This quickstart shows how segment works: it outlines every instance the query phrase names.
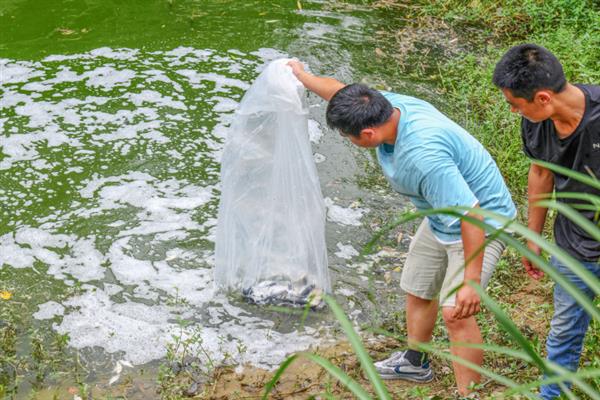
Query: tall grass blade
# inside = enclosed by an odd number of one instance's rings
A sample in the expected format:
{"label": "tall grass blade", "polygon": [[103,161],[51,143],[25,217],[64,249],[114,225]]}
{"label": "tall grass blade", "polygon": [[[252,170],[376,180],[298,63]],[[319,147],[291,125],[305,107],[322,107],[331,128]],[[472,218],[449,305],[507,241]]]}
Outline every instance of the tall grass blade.
{"label": "tall grass blade", "polygon": [[555,198],[560,198],[580,200],[587,202],[594,205],[600,209],[600,196],[594,195],[589,193],[573,192],[558,192],[553,194]]}
{"label": "tall grass blade", "polygon": [[[463,365],[506,386],[513,388],[519,387],[518,383],[513,380],[491,371],[467,360],[447,352],[443,351],[432,345],[424,343],[420,343],[415,345],[421,350],[438,356]],[[536,399],[537,397],[531,392],[524,391],[522,393],[526,394],[529,398]]]}
{"label": "tall grass blade", "polygon": [[[520,253],[532,261],[545,272],[558,284],[562,286],[594,319],[600,319],[600,311],[588,297],[569,280],[559,273],[542,257],[533,252],[510,235],[505,234],[501,236],[504,241],[515,249]],[[579,263],[579,268],[584,268],[580,265]]]}
{"label": "tall grass blade", "polygon": [[[600,369],[582,369],[576,372],[566,370],[557,364],[545,360],[547,367],[555,373],[561,375],[538,380],[524,384],[513,387],[503,394],[510,396],[517,393],[522,393],[545,384],[558,383],[565,381],[573,381],[579,379],[579,385],[585,393],[595,400],[600,400],[600,394],[593,388],[582,380],[600,376]],[[431,353],[438,354],[451,345],[474,348],[507,356],[524,361],[528,363],[534,363],[529,354],[521,350],[517,350],[512,348],[485,343],[484,344],[455,342],[437,341],[435,345],[429,344],[425,345]],[[371,332],[393,338],[401,342],[406,342],[406,338],[394,334],[379,328],[372,328]],[[494,379],[493,374],[481,372],[482,374]],[[499,382],[506,385],[510,387],[510,385],[504,382]]]}
{"label": "tall grass blade", "polygon": [[518,328],[506,314],[491,298],[480,285],[479,285],[474,282],[468,282],[468,285],[472,287],[476,290],[480,297],[487,307],[495,316],[497,320],[503,328],[513,339],[529,356],[535,365],[536,364],[543,372],[549,372],[547,367],[544,361],[536,351],[530,342],[523,336]]}
{"label": "tall grass blade", "polygon": [[535,160],[531,163],[539,165],[552,171],[559,174],[572,178],[589,186],[596,189],[600,190],[600,181],[595,177],[584,174],[561,166],[539,160]]}
{"label": "tall grass blade", "polygon": [[269,395],[284,372],[297,358],[301,357],[306,358],[325,369],[329,374],[335,378],[350,391],[360,400],[372,400],[372,397],[361,386],[361,385],[328,360],[318,355],[302,352],[304,353],[297,353],[289,357],[282,363],[275,373],[273,377],[267,384],[262,399],[267,400]]}
{"label": "tall grass blade", "polygon": [[[533,389],[540,386],[563,382],[564,381],[571,381],[575,379],[587,379],[600,378],[600,369],[583,369],[575,372],[569,371],[564,372],[560,375],[534,381],[510,389],[505,392],[506,397],[518,393],[520,393],[524,390]],[[593,399],[596,400],[600,399],[600,393],[589,385],[585,384],[586,388],[584,392]]]}
{"label": "tall grass blade", "polygon": [[[523,351],[517,350],[508,347],[486,344],[454,342],[457,346],[468,347],[490,351],[500,354],[511,356],[511,357],[520,359],[527,362],[532,362],[531,357]],[[374,333],[393,338],[401,342],[406,342],[406,338],[394,334],[379,328],[373,328],[369,330]],[[452,343],[445,341],[436,341],[436,346],[447,348]]]}
{"label": "tall grass blade", "polygon": [[423,210],[411,213],[402,214],[392,222],[381,229],[363,249],[362,255],[370,253],[378,240],[388,231],[405,222],[430,215],[437,214],[445,214],[459,217],[483,229],[487,232],[499,232],[498,236],[507,244],[515,248],[518,252],[532,261],[553,279],[556,283],[561,285],[586,311],[596,319],[600,320],[600,311],[588,297],[572,283],[561,274],[542,257],[536,254],[511,235],[475,218],[463,215],[465,210],[497,221],[501,224],[524,238],[537,244],[542,249],[555,257],[583,280],[596,294],[600,294],[600,281],[596,278],[574,258],[557,246],[548,242],[540,235],[530,230],[526,227],[509,218],[490,211],[479,208],[457,207]]}
{"label": "tall grass blade", "polygon": [[[480,208],[475,208],[471,209],[463,207],[456,207],[459,209],[467,209],[476,214],[483,215],[484,217],[494,219],[504,224],[510,221],[513,221],[507,227],[527,240],[535,243],[542,249],[553,256],[559,261],[568,267],[571,271],[577,275],[598,295],[600,295],[600,281],[584,267],[583,267],[579,261],[562,249],[554,244],[548,242],[540,235],[530,230],[526,227],[508,218]],[[549,264],[544,262],[547,269],[544,269],[553,279],[567,290],[566,284],[581,294],[577,297],[583,296],[579,290],[562,276],[562,274],[557,273],[553,267],[548,268]],[[462,217],[474,224],[478,224],[478,220],[466,216]],[[530,258],[530,260],[537,264],[541,257],[536,257],[535,261]],[[594,305],[585,295],[588,305]],[[506,238],[507,234],[501,234],[502,239]],[[530,250],[528,254],[534,254]],[[529,255],[521,253],[529,258]],[[558,278],[554,277],[562,277],[562,279]]]}
{"label": "tall grass blade", "polygon": [[327,372],[353,393],[359,400],[372,400],[371,395],[356,381],[345,373],[339,368],[323,357],[309,353],[302,353],[302,356],[307,358],[324,368]]}
{"label": "tall grass blade", "polygon": [[551,208],[555,209],[568,218],[593,237],[596,241],[600,242],[600,228],[589,220],[576,211],[571,207],[563,203],[555,201],[549,200],[542,200],[537,202],[536,201],[536,205],[543,207]]}
{"label": "tall grass blade", "polygon": [[[540,356],[532,345],[522,334],[518,328],[510,318],[486,292],[481,286],[473,282],[467,283],[476,290],[487,307],[494,315],[503,328],[515,341],[531,358],[533,362],[546,374],[551,375],[557,372],[561,374],[566,371],[558,365],[551,366],[544,360]],[[572,379],[574,384],[583,389],[581,390],[595,392],[587,384],[575,375]],[[558,381],[561,382],[565,381],[565,378]]]}
{"label": "tall grass blade", "polygon": [[294,361],[299,357],[299,354],[294,354],[287,358],[279,367],[274,374],[272,378],[265,387],[265,391],[263,395],[262,400],[267,400],[268,396],[275,386],[281,376],[285,371],[292,363]]}
{"label": "tall grass blade", "polygon": [[358,335],[354,330],[352,324],[345,314],[343,310],[335,301],[332,297],[325,295],[324,299],[336,317],[354,350],[361,364],[361,366],[367,377],[373,385],[375,392],[380,400],[392,400],[381,378],[377,372],[370,357]]}

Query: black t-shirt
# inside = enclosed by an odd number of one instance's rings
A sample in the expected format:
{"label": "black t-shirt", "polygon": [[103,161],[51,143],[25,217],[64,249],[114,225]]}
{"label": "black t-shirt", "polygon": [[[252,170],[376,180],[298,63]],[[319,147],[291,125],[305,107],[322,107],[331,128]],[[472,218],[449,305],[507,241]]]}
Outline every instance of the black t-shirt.
{"label": "black t-shirt", "polygon": [[[585,96],[585,112],[579,125],[571,135],[564,139],[559,139],[553,121],[549,119],[538,123],[531,122],[524,118],[522,120],[522,136],[525,152],[529,157],[553,163],[587,175],[591,172],[600,180],[600,85],[577,85],[583,92]],[[556,244],[581,261],[596,261],[600,259],[600,242],[596,241],[576,224],[561,214],[556,217],[554,229]],[[554,173],[555,192],[585,192],[600,196],[600,191],[571,178]],[[598,222],[593,211],[579,211],[597,226]],[[580,200],[558,199],[564,203],[583,202]]]}

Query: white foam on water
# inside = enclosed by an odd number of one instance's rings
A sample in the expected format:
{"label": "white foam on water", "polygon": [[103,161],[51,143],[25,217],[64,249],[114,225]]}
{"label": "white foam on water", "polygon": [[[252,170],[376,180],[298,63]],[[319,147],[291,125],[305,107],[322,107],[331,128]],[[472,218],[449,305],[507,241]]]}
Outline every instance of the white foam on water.
{"label": "white foam on water", "polygon": [[89,55],[77,54],[73,54],[71,55],[51,55],[46,57],[41,61],[46,62],[62,62],[71,60],[75,60],[85,58],[90,58],[90,56]]}
{"label": "white foam on water", "polygon": [[119,60],[131,60],[135,58],[139,53],[139,49],[114,49],[106,47],[90,50],[89,55],[94,58],[102,57]]}
{"label": "white foam on water", "polygon": [[179,93],[183,92],[183,88],[181,84],[173,80],[168,77],[165,71],[154,69],[143,71],[145,75],[149,76],[145,81],[149,83],[156,82],[162,82],[168,84],[173,87],[174,91]]}
{"label": "white foam on water", "polygon": [[94,237],[80,238],[74,235],[54,234],[37,228],[25,227],[17,230],[15,234],[6,234],[0,237],[0,264],[8,264],[15,268],[33,267],[34,262],[38,261],[48,266],[47,273],[58,279],[66,279],[72,277],[82,282],[102,279],[104,275],[104,269],[101,265],[105,260],[104,256],[94,247]]}
{"label": "white foam on water", "polygon": [[2,58],[0,61],[0,84],[4,85],[24,82],[43,75],[43,72],[36,70],[39,66],[39,64],[22,61],[15,61]]}
{"label": "white foam on water", "polygon": [[[80,349],[97,346],[103,347],[108,353],[124,352],[127,360],[134,364],[142,364],[165,357],[167,344],[173,340],[172,335],[181,336],[182,341],[194,334],[199,334],[203,351],[196,348],[190,350],[192,354],[196,352],[203,357],[209,356],[212,362],[218,363],[223,362],[226,354],[239,364],[250,363],[257,366],[271,369],[287,356],[291,349],[299,347],[306,348],[317,343],[314,336],[296,331],[284,334],[275,331],[273,322],[250,317],[241,317],[242,310],[237,309],[232,313],[237,315],[237,319],[222,323],[219,327],[188,327],[183,329],[172,322],[181,308],[166,306],[149,306],[145,304],[132,302],[116,303],[102,290],[88,288],[91,290],[64,303],[73,312],[65,315],[61,323],[54,326],[59,333],[68,333],[70,337],[70,346]],[[217,310],[218,304],[210,310]],[[232,305],[226,304],[227,308],[231,309]]]}
{"label": "white foam on water", "polygon": [[239,104],[238,102],[229,98],[219,97],[221,96],[217,96],[213,98],[213,99],[217,101],[216,105],[213,107],[213,111],[216,112],[230,112],[236,110]]}
{"label": "white foam on water", "polygon": [[318,153],[314,153],[313,157],[316,164],[322,163],[322,162],[326,161],[326,157],[322,154]]}
{"label": "white foam on water", "polygon": [[86,83],[89,87],[96,88],[111,89],[117,86],[123,86],[128,85],[131,80],[136,76],[135,72],[129,69],[119,70],[109,66],[102,66],[104,67],[99,67],[91,71],[85,72],[83,75],[87,78]]}
{"label": "white foam on water", "polygon": [[52,319],[56,316],[60,316],[64,314],[65,308],[62,304],[52,301],[47,302],[39,305],[38,307],[38,311],[31,315],[38,320]]}
{"label": "white foam on water", "polygon": [[[15,231],[0,236],[0,266],[16,268],[37,268],[43,264],[46,274],[69,285],[82,284],[80,293],[64,301],[41,304],[34,318],[60,320],[52,326],[58,333],[67,333],[74,348],[101,347],[108,353],[123,352],[125,359],[139,365],[165,356],[166,346],[180,329],[174,322],[178,317],[190,318],[205,309],[210,318],[186,328],[182,334],[191,336],[193,327],[201,330],[203,345],[217,362],[230,353],[237,362],[272,368],[289,354],[317,343],[322,333],[316,329],[286,333],[278,332],[273,321],[255,317],[215,293],[212,278],[215,257],[210,243],[215,238],[219,160],[226,134],[243,92],[250,86],[247,79],[272,59],[286,55],[274,49],[262,49],[250,55],[234,50],[227,52],[181,47],[165,52],[144,53],[138,50],[102,48],[79,54],[49,56],[40,62],[0,60],[2,89],[0,107],[11,116],[0,121],[3,131],[11,133],[2,138],[0,169],[15,176],[20,188],[0,188],[0,200],[12,206],[10,218]],[[67,201],[33,214],[28,207],[43,200],[40,195],[55,197],[65,187]],[[171,306],[174,298],[185,301],[186,306]],[[313,121],[313,134],[319,136],[318,127]],[[22,212],[28,215],[27,223],[20,220]]]}
{"label": "white foam on water", "polygon": [[29,249],[24,249],[15,243],[13,234],[6,234],[0,236],[0,265],[7,265],[16,268],[23,268],[32,267],[35,259],[32,253]]}
{"label": "white foam on water", "polygon": [[249,53],[252,55],[259,57],[264,62],[256,67],[257,71],[261,71],[270,61],[281,58],[289,58],[288,54],[276,49],[270,48],[261,48],[256,51]]}
{"label": "white foam on water", "polygon": [[331,198],[327,197],[324,200],[327,211],[327,220],[343,225],[360,226],[361,222],[360,221],[363,215],[369,211],[368,209],[357,207],[350,207],[346,208],[335,204]]}
{"label": "white foam on water", "polygon": [[177,296],[193,304],[200,304],[210,301],[214,296],[212,285],[212,271],[207,268],[183,269],[172,266],[168,261],[159,261],[141,260],[130,255],[129,238],[122,238],[113,243],[109,251],[110,269],[121,284],[134,286],[146,297],[154,298],[163,292],[172,296]]}
{"label": "white foam on water", "polygon": [[175,58],[190,57],[190,56],[204,61],[208,60],[209,57],[214,54],[214,51],[209,49],[197,49],[190,47],[185,47],[181,46],[170,51],[164,52],[164,56]]}
{"label": "white foam on water", "polygon": [[323,132],[318,122],[311,119],[309,119],[308,122],[308,128],[309,138],[312,143],[318,144],[323,135]]}
{"label": "white foam on water", "polygon": [[168,342],[166,331],[171,325],[168,320],[169,315],[164,306],[150,306],[136,302],[114,303],[104,291],[90,287],[85,287],[88,291],[82,295],[76,296],[64,302],[64,306],[74,310],[64,315],[61,323],[53,326],[57,332],[63,334],[69,334],[69,345],[78,349],[97,346],[104,348],[108,353],[126,352],[126,358],[135,364],[142,364],[146,362],[164,357],[166,353],[166,346]]}
{"label": "white foam on water", "polygon": [[30,91],[43,92],[51,90],[53,88],[51,85],[45,84],[41,82],[31,82],[22,86],[22,90]]}
{"label": "white foam on water", "polygon": [[192,85],[196,88],[201,88],[203,83],[210,82],[214,84],[214,88],[211,92],[223,93],[227,93],[230,91],[225,88],[236,88],[246,91],[250,86],[250,84],[239,79],[231,78],[212,72],[204,73],[189,69],[182,69],[175,72],[187,78]]}
{"label": "white foam on water", "polygon": [[173,100],[173,97],[165,96],[156,91],[150,90],[144,90],[139,93],[130,93],[124,96],[128,99],[135,105],[138,106],[146,105],[147,103],[151,103],[154,105],[164,107],[168,107],[183,110],[187,109],[184,103],[180,101]]}
{"label": "white foam on water", "polygon": [[354,257],[359,255],[359,252],[350,244],[345,245],[340,242],[336,244],[339,250],[339,251],[335,253],[336,256],[340,258],[346,259],[350,259]]}

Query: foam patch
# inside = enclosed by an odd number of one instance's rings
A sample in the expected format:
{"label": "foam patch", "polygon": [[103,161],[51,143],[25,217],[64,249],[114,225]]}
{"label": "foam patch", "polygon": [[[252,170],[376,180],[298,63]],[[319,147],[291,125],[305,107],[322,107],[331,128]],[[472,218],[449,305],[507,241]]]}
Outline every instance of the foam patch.
{"label": "foam patch", "polygon": [[365,208],[357,207],[345,207],[335,204],[331,198],[327,197],[324,200],[327,211],[327,218],[331,221],[343,225],[358,226],[362,225],[360,221],[364,214],[366,214],[369,210]]}
{"label": "foam patch", "polygon": [[[56,319],[52,329],[70,336],[69,346],[79,349],[98,347],[136,365],[163,358],[174,334],[191,335],[199,333],[204,347],[213,362],[224,361],[227,354],[238,364],[248,363],[268,368],[278,365],[288,354],[319,342],[321,334],[311,327],[301,332],[278,332],[273,321],[252,316],[215,293],[212,280],[214,238],[219,191],[219,159],[231,120],[244,91],[267,61],[285,54],[270,48],[251,53],[182,47],[168,51],[146,52],[140,50],[102,48],[79,54],[49,56],[38,62],[0,59],[0,105],[3,117],[0,122],[5,135],[0,143],[0,172],[6,180],[0,189],[1,215],[6,224],[0,238],[0,264],[5,268],[33,268],[68,284],[82,287],[78,294],[59,302],[51,301],[39,305],[35,319]],[[195,320],[183,330],[174,322],[180,317]],[[313,123],[313,134],[317,137],[320,131]]]}

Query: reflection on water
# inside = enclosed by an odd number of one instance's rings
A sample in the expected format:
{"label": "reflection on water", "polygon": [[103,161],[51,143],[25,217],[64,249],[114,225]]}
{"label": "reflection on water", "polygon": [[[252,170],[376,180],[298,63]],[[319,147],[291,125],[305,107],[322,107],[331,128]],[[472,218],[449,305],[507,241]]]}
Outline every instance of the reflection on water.
{"label": "reflection on water", "polygon": [[[87,379],[108,381],[107,373],[118,363],[140,365],[163,359],[173,334],[180,333],[179,318],[194,322],[182,331],[185,337],[200,327],[203,347],[211,361],[274,367],[288,354],[327,339],[331,321],[318,314],[301,327],[296,317],[261,310],[216,293],[212,287],[213,243],[219,192],[219,158],[234,111],[243,94],[266,62],[284,56],[297,56],[309,62],[313,71],[334,74],[348,82],[352,77],[352,62],[357,49],[367,48],[368,11],[328,12],[320,2],[309,2],[302,11],[276,4],[213,1],[204,8],[193,2],[155,2],[146,10],[133,3],[126,10],[140,13],[131,26],[121,27],[128,35],[111,35],[99,25],[90,28],[89,14],[97,12],[103,22],[123,17],[96,2],[86,1],[86,11],[59,14],[48,5],[48,18],[36,26],[35,17],[23,17],[27,2],[12,1],[1,8],[0,20],[12,20],[0,49],[11,57],[0,58],[0,144],[1,202],[0,267],[12,269],[16,286],[24,270],[33,269],[51,294],[50,301],[30,300],[37,323],[69,337],[69,349],[79,349],[85,368],[101,374]],[[383,261],[401,263],[401,254],[390,250],[358,262],[358,250],[370,233],[366,223],[380,217],[384,209],[402,204],[400,199],[358,188],[355,178],[368,160],[336,135],[323,133],[323,102],[311,96],[310,133],[328,210],[327,240],[336,292],[353,318],[367,320],[364,310],[380,308],[389,278],[378,267]],[[188,11],[193,17],[185,34],[176,37],[182,28],[167,17],[172,14],[177,22]],[[154,19],[160,24],[145,28],[141,22]],[[364,292],[379,292],[380,301]],[[192,39],[205,46],[187,45]],[[129,47],[111,45],[128,41]],[[201,29],[200,20],[211,21]]]}

